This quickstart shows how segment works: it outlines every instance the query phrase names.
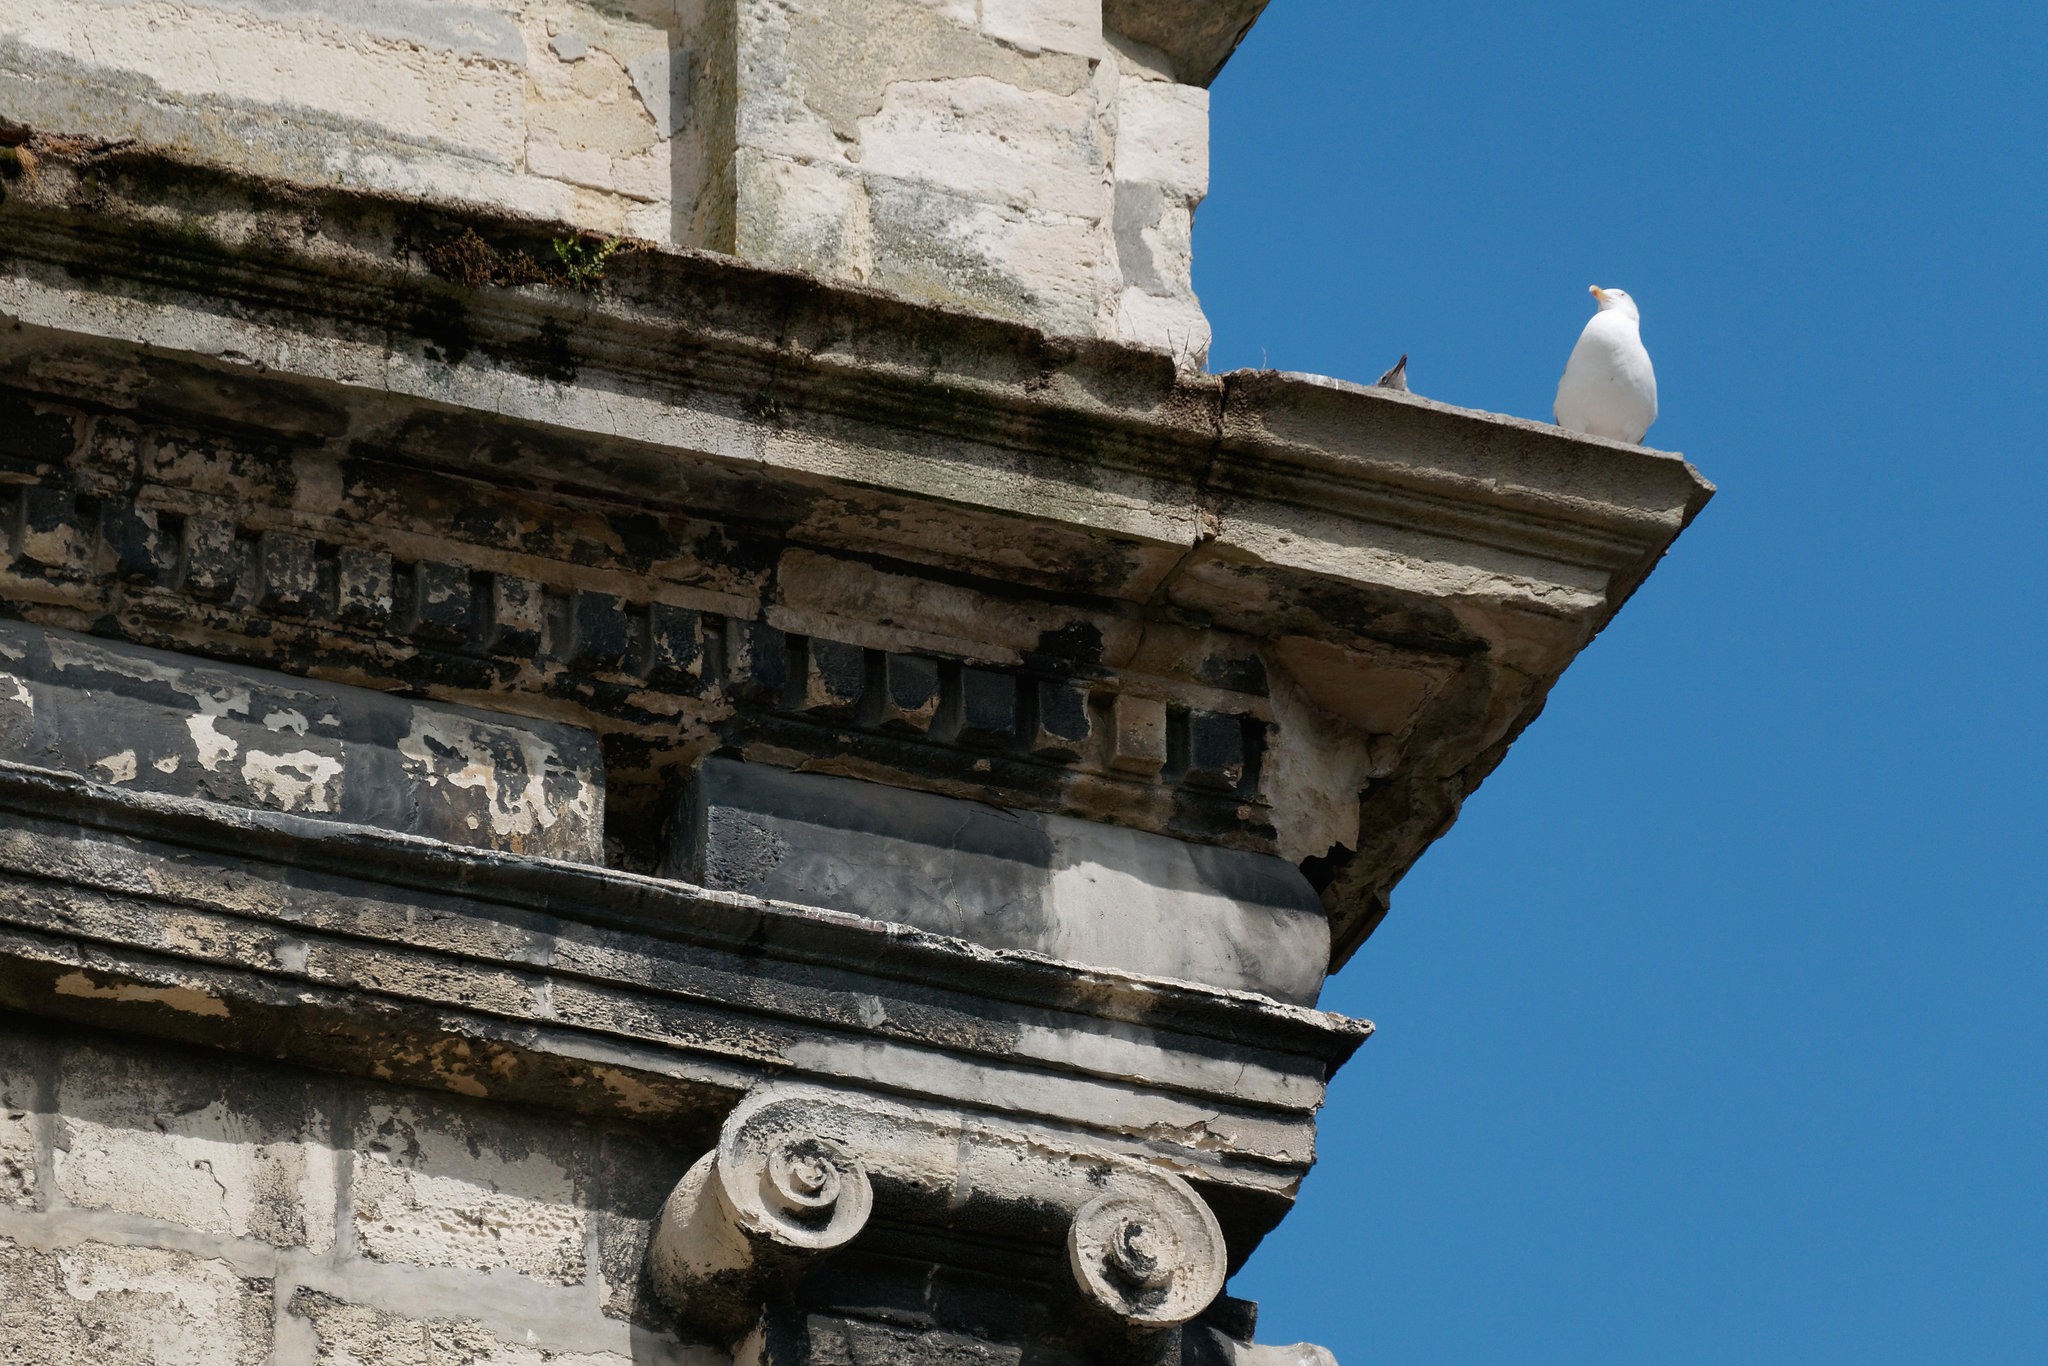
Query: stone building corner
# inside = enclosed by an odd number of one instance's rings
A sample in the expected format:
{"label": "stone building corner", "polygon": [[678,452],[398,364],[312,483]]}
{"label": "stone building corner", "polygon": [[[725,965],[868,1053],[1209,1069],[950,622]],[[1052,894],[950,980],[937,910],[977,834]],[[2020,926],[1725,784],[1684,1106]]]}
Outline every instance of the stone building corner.
{"label": "stone building corner", "polygon": [[0,1360],[232,1366],[1331,1366],[1322,1348],[1267,1344],[1228,1281],[1298,1199],[1328,1084],[1373,1026],[1318,1008],[1323,983],[1368,941],[1398,883],[1713,492],[1682,457],[1336,380],[1263,371],[1213,375],[1191,268],[1192,215],[1207,191],[1208,89],[1264,0],[54,0],[0,14]]}

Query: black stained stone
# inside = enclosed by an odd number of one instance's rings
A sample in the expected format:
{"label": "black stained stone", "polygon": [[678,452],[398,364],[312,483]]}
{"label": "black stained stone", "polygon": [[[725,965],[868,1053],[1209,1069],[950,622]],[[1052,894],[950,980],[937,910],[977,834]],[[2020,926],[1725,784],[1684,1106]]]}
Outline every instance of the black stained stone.
{"label": "black stained stone", "polygon": [[212,601],[224,600],[233,593],[238,579],[239,568],[233,525],[221,519],[193,517],[186,520],[183,551],[183,580],[186,591],[196,598]]}
{"label": "black stained stone", "polygon": [[1085,664],[1095,664],[1101,661],[1103,650],[1103,638],[1099,627],[1089,621],[1072,621],[1057,630],[1041,633],[1036,652],[1044,655]]}
{"label": "black stained stone", "polygon": [[632,649],[633,625],[621,599],[615,595],[579,590],[572,597],[572,613],[575,647],[572,663],[582,668],[616,672],[624,667]]}
{"label": "black stained stone", "polygon": [[414,608],[412,634],[425,639],[445,641],[460,641],[467,638],[472,614],[472,592],[468,571],[458,566],[435,562],[422,562],[414,568]]}
{"label": "black stained stone", "polygon": [[492,581],[493,632],[490,651],[497,656],[523,658],[534,656],[540,648],[542,635],[539,623],[543,618],[543,589],[533,581],[506,575],[494,575]]}
{"label": "black stained stone", "polygon": [[174,562],[171,551],[154,510],[143,510],[127,502],[109,503],[101,509],[101,534],[113,553],[115,574],[123,583],[157,585]]}
{"label": "black stained stone", "polygon": [[63,464],[72,453],[75,443],[73,419],[65,413],[36,413],[31,403],[20,397],[0,395],[0,466],[31,473],[39,466]]}
{"label": "black stained stone", "polygon": [[815,684],[810,701],[814,708],[841,709],[857,705],[865,692],[866,674],[865,651],[860,647],[838,642],[814,639],[809,641],[809,662]]}
{"label": "black stained stone", "polygon": [[939,669],[936,661],[916,656],[892,654],[886,658],[885,673],[888,700],[899,711],[915,713],[935,704],[939,688]]}
{"label": "black stained stone", "polygon": [[959,739],[965,744],[988,747],[1000,747],[1008,744],[1016,735],[1017,681],[1013,676],[986,670],[967,668],[961,673],[961,720]]}
{"label": "black stained stone", "polygon": [[289,533],[265,532],[260,539],[260,559],[264,590],[263,604],[272,610],[288,615],[301,615],[312,611],[319,601],[319,578],[313,539]]}
{"label": "black stained stone", "polygon": [[778,706],[786,693],[790,682],[788,638],[781,630],[760,622],[735,622],[734,689],[746,697]]}
{"label": "black stained stone", "polygon": [[1223,789],[1234,789],[1243,777],[1245,758],[1243,727],[1240,718],[1234,715],[1194,710],[1189,717],[1189,739],[1187,781],[1195,785]]}
{"label": "black stained stone", "polygon": [[1085,691],[1080,685],[1055,681],[1043,681],[1038,684],[1039,730],[1034,746],[1035,751],[1045,757],[1069,760],[1079,758],[1092,731]]}
{"label": "black stained stone", "polygon": [[703,685],[703,647],[704,625],[702,614],[694,610],[656,602],[650,608],[650,679],[663,686],[696,692]]}
{"label": "black stained stone", "polygon": [[389,619],[393,592],[391,557],[387,552],[352,548],[341,550],[338,560],[338,615],[350,622],[367,625],[380,625]]}

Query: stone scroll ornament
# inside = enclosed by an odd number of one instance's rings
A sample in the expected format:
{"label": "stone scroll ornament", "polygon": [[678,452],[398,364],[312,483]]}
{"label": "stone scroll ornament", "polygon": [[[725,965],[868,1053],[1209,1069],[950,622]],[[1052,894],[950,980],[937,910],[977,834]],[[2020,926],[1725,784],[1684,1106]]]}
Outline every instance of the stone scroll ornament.
{"label": "stone scroll ornament", "polygon": [[865,1227],[874,1203],[872,1183],[862,1162],[841,1141],[821,1133],[787,1129],[772,1122],[727,1125],[718,1148],[693,1164],[665,1204],[650,1247],[649,1264],[655,1286],[694,1323],[722,1339],[735,1340],[754,1326],[762,1304],[818,1257],[847,1244]]}
{"label": "stone scroll ornament", "polygon": [[1136,1330],[1169,1328],[1189,1321],[1209,1305],[1222,1290],[1226,1273],[1222,1231],[1206,1203],[1182,1182],[1167,1177],[1138,1192],[1113,1192],[1096,1197],[1076,1213],[1068,1233],[1068,1263],[1078,1286],[1094,1305]]}
{"label": "stone scroll ornament", "polygon": [[1222,1290],[1228,1256],[1221,1228],[1205,1202],[1184,1180],[1117,1153],[1057,1149],[1041,1131],[1025,1132],[1002,1121],[813,1087],[778,1085],[755,1091],[726,1119],[718,1147],[695,1163],[668,1199],[651,1238],[648,1263],[654,1287],[686,1320],[717,1340],[735,1343],[755,1328],[763,1311],[823,1257],[853,1241],[879,1204],[898,1228],[999,1229],[1011,1234],[1035,1222],[1052,1248],[1064,1236],[1067,1260],[1080,1300],[1137,1339],[1172,1329],[1198,1316]]}

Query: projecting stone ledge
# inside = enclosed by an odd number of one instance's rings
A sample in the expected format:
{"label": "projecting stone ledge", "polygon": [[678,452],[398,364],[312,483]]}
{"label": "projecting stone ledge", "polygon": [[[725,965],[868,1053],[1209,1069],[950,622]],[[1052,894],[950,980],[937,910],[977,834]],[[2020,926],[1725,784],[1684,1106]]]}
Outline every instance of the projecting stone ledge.
{"label": "projecting stone ledge", "polygon": [[0,759],[0,1008],[513,1104],[661,1125],[685,1151],[759,1086],[792,1079],[967,1113],[1113,1157],[1155,1164],[1189,1179],[1214,1209],[1236,1265],[1286,1210],[1314,1158],[1314,1118],[1329,1076],[1369,1034],[1371,1025],[1255,995],[1077,965],[847,914],[282,812],[119,788]]}
{"label": "projecting stone ledge", "polygon": [[1105,28],[1129,40],[1160,51],[1170,59],[1175,77],[1189,85],[1208,87],[1267,6],[1266,0],[1106,0],[1102,6]]}
{"label": "projecting stone ledge", "polygon": [[616,256],[600,289],[486,283],[551,256],[564,227],[238,177],[139,148],[95,148],[42,138],[0,208],[0,414],[5,419],[0,596],[37,624],[588,727],[603,737],[608,861],[652,872],[671,783],[707,754],[847,777],[1283,858],[1303,870],[1331,916],[1333,962],[1341,963],[1384,914],[1387,894],[1712,492],[1683,459],[1416,398],[1262,372],[1190,376],[1157,354],[1066,337],[701,253],[642,250]]}

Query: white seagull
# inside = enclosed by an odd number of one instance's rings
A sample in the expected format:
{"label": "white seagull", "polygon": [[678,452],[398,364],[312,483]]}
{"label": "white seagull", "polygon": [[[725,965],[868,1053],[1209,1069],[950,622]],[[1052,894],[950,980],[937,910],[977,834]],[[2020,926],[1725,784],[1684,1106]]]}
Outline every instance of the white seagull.
{"label": "white seagull", "polygon": [[1656,380],[1651,361],[1640,337],[1640,311],[1625,291],[1590,287],[1599,309],[1584,327],[1559,383],[1553,412],[1556,425],[1585,434],[1640,444],[1658,415]]}

